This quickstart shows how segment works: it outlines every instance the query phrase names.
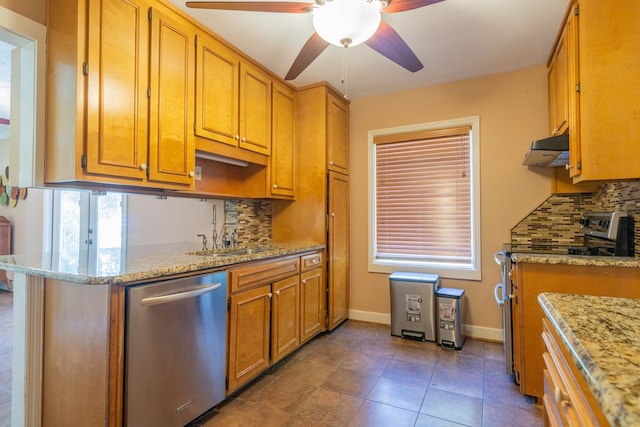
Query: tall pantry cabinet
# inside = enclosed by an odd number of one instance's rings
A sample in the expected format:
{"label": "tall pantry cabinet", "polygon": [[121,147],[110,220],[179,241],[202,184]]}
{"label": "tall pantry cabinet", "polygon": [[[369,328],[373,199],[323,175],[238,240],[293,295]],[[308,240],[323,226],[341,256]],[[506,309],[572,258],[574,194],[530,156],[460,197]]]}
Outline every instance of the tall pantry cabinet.
{"label": "tall pantry cabinet", "polygon": [[348,318],[349,302],[349,175],[349,105],[339,93],[324,83],[301,88],[296,95],[296,151],[297,165],[295,174],[297,191],[295,201],[273,201],[273,243],[291,241],[313,241],[326,245],[327,257],[327,301],[326,326],[330,331]]}

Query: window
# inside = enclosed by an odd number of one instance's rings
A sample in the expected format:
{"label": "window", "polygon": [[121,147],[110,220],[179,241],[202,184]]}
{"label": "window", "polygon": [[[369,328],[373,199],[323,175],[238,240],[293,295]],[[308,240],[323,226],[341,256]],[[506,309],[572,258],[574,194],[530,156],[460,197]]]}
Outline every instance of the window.
{"label": "window", "polygon": [[371,236],[369,270],[373,272],[389,272],[401,270],[438,273],[443,277],[480,280],[479,227],[479,117],[472,117],[449,121],[373,131],[369,133],[370,149],[370,231]]}
{"label": "window", "polygon": [[64,190],[55,190],[53,194],[52,264],[64,272],[78,274],[94,274],[100,276],[121,274],[125,259],[126,235],[125,217],[126,209],[126,196],[119,193],[112,193]]}

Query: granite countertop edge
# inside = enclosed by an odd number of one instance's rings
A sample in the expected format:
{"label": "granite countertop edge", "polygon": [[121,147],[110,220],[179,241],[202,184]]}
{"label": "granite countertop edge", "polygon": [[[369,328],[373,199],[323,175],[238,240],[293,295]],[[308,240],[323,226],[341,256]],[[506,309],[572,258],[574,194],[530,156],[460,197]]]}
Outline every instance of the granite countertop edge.
{"label": "granite countertop edge", "polygon": [[275,243],[271,246],[258,252],[222,257],[215,257],[197,254],[200,248],[196,245],[188,243],[149,245],[131,248],[127,248],[126,270],[117,273],[95,274],[80,274],[73,272],[66,272],[50,266],[50,260],[56,258],[50,253],[26,255],[10,255],[0,256],[0,268],[7,271],[84,285],[115,285],[127,283],[147,281],[177,275],[215,269],[221,269],[243,263],[284,256],[293,255],[316,251],[325,249],[325,245],[312,242],[292,242],[290,243]]}
{"label": "granite countertop edge", "polygon": [[512,261],[526,263],[549,264],[561,264],[581,266],[608,266],[617,267],[636,268],[640,267],[640,257],[597,256],[585,256],[577,255],[555,254],[520,253],[516,252],[511,254]]}
{"label": "granite countertop edge", "polygon": [[[640,331],[640,318],[631,314],[640,308],[640,300],[623,298],[547,293],[543,293],[538,296],[539,304],[561,339],[561,343],[567,351],[611,425],[640,425],[640,372],[638,351],[640,347],[640,340],[636,337]],[[613,310],[616,317],[609,325],[600,320],[601,316],[608,316]],[[626,333],[611,332],[614,328]],[[624,373],[619,372],[620,367],[628,370]],[[627,319],[630,324],[622,324]]]}

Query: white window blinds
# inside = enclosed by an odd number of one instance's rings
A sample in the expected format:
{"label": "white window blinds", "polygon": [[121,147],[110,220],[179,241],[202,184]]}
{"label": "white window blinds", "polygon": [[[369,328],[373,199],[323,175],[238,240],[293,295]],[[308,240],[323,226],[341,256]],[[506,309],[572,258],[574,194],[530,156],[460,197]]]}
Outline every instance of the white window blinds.
{"label": "white window blinds", "polygon": [[472,257],[472,223],[470,155],[471,139],[471,126],[460,126],[451,128],[375,136],[373,140],[375,147],[375,207],[376,211],[375,254],[376,259],[401,259],[419,262],[470,264]]}

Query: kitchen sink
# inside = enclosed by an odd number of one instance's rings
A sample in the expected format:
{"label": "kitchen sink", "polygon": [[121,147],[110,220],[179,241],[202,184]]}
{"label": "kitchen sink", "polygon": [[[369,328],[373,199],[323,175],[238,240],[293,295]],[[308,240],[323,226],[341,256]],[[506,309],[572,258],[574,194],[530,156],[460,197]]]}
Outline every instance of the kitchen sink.
{"label": "kitchen sink", "polygon": [[223,249],[213,249],[194,251],[186,253],[189,255],[207,256],[216,257],[231,257],[245,255],[255,254],[259,253],[270,252],[278,249],[274,247],[256,247],[254,248]]}

